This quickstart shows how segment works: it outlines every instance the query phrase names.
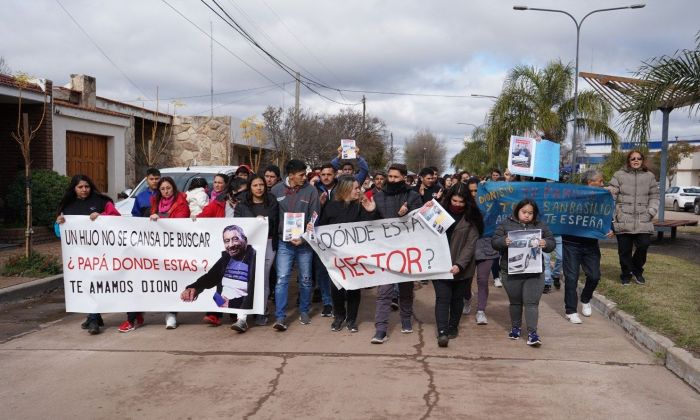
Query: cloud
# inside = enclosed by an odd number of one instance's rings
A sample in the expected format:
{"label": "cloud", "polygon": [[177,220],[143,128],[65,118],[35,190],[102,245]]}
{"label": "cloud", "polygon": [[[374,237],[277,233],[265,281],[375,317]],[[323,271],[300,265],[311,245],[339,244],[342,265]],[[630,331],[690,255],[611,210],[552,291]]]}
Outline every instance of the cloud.
{"label": "cloud", "polygon": [[[227,11],[273,54],[304,74],[332,86],[350,89],[434,93],[449,95],[499,94],[506,71],[519,63],[541,67],[554,58],[573,63],[575,52],[575,26],[565,14],[512,10],[512,4],[522,2],[480,0],[464,2],[407,0],[338,2],[263,0],[252,2],[217,0]],[[150,98],[154,98],[157,85],[161,98],[207,94],[210,88],[210,39],[159,0],[110,1],[60,0],[66,8],[125,74]],[[0,38],[8,40],[0,53],[12,68],[51,79],[57,84],[67,84],[71,72],[96,76],[99,95],[119,100],[132,100],[144,96],[93,45],[54,0],[29,1],[5,1],[0,19]],[[587,18],[581,30],[580,67],[583,71],[629,76],[646,59],[693,46],[700,4],[691,0],[649,0],[645,9],[597,13]],[[368,112],[385,120],[397,143],[421,128],[429,128],[447,143],[451,154],[459,150],[459,139],[472,129],[456,122],[481,124],[492,102],[488,99],[462,98],[436,98],[366,94]],[[197,1],[166,0],[208,33],[211,21],[215,38],[240,59],[218,45],[214,47],[214,90],[220,93],[292,81],[291,77],[254,50],[244,39]],[[215,96],[215,112],[240,118],[261,114],[266,106],[293,106],[294,84],[287,84],[282,88]],[[527,0],[528,6],[566,9],[579,19],[592,9],[611,7],[609,0],[579,1]],[[682,109],[671,114],[671,135],[700,134],[697,119],[690,119]],[[334,112],[343,107],[302,89],[301,105],[316,112]],[[208,113],[210,102],[208,97],[185,99],[187,106],[177,112],[195,114]],[[321,91],[338,102],[359,102],[363,94]],[[651,136],[660,136],[660,127],[655,117]],[[582,79],[580,89],[589,89]]]}

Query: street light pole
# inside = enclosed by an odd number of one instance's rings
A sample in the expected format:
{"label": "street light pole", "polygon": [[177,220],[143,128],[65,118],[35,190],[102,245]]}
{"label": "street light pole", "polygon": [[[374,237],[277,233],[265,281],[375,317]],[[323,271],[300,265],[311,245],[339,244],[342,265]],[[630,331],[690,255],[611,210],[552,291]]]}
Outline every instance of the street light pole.
{"label": "street light pole", "polygon": [[571,18],[575,24],[576,28],[576,45],[575,68],[574,105],[572,149],[572,175],[576,170],[576,146],[578,130],[577,117],[578,119],[578,89],[579,67],[579,55],[580,33],[580,28],[587,17],[595,13],[610,11],[629,9],[637,9],[644,8],[646,4],[634,4],[634,5],[594,10],[588,13],[579,21],[571,14],[563,10],[556,9],[534,8],[526,6],[513,6],[513,10],[524,11],[530,10],[535,11],[552,12],[565,14]]}

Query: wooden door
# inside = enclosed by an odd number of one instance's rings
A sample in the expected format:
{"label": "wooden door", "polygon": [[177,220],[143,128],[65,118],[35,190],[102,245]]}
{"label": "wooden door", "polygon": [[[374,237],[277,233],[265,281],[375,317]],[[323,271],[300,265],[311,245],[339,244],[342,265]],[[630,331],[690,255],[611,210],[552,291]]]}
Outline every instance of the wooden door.
{"label": "wooden door", "polygon": [[66,152],[67,174],[69,177],[77,174],[82,174],[86,175],[92,179],[98,189],[102,192],[106,192],[108,185],[107,162],[107,137],[92,134],[72,132],[67,132],[66,137]]}

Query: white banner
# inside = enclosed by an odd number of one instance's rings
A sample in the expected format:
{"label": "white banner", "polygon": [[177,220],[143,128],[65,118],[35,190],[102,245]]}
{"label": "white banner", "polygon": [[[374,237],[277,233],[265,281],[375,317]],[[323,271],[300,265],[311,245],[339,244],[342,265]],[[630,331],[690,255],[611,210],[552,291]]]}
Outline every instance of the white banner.
{"label": "white banner", "polygon": [[[264,310],[264,264],[268,230],[268,220],[253,218],[200,218],[194,222],[190,219],[161,219],[152,222],[147,218],[101,216],[91,222],[88,216],[65,216],[66,221],[60,227],[64,273],[66,311],[91,313],[152,311],[175,312],[224,312],[246,314],[262,314]],[[187,286],[196,282],[199,294],[194,301],[186,302],[181,299],[181,294]]]}
{"label": "white banner", "polygon": [[350,290],[386,284],[410,281],[454,278],[450,271],[452,264],[446,234],[437,234],[422,220],[417,215],[400,218],[322,226],[316,227],[312,236],[307,232],[305,237],[326,267],[331,279],[337,287]]}

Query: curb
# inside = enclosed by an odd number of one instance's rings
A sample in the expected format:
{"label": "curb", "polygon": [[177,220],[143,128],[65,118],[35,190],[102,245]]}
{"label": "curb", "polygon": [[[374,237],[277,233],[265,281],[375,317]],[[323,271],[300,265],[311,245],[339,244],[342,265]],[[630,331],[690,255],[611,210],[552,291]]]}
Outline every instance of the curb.
{"label": "curb", "polygon": [[27,282],[0,289],[0,302],[5,302],[22,299],[42,294],[48,291],[56,289],[63,286],[63,274],[52,276]]}
{"label": "curb", "polygon": [[[592,306],[629,334],[640,344],[654,353],[663,357],[665,367],[682,379],[700,393],[700,359],[695,358],[690,352],[678,347],[668,338],[651,330],[637,322],[633,316],[617,308],[617,304],[595,291],[590,302]],[[581,290],[579,286],[579,295]]]}

